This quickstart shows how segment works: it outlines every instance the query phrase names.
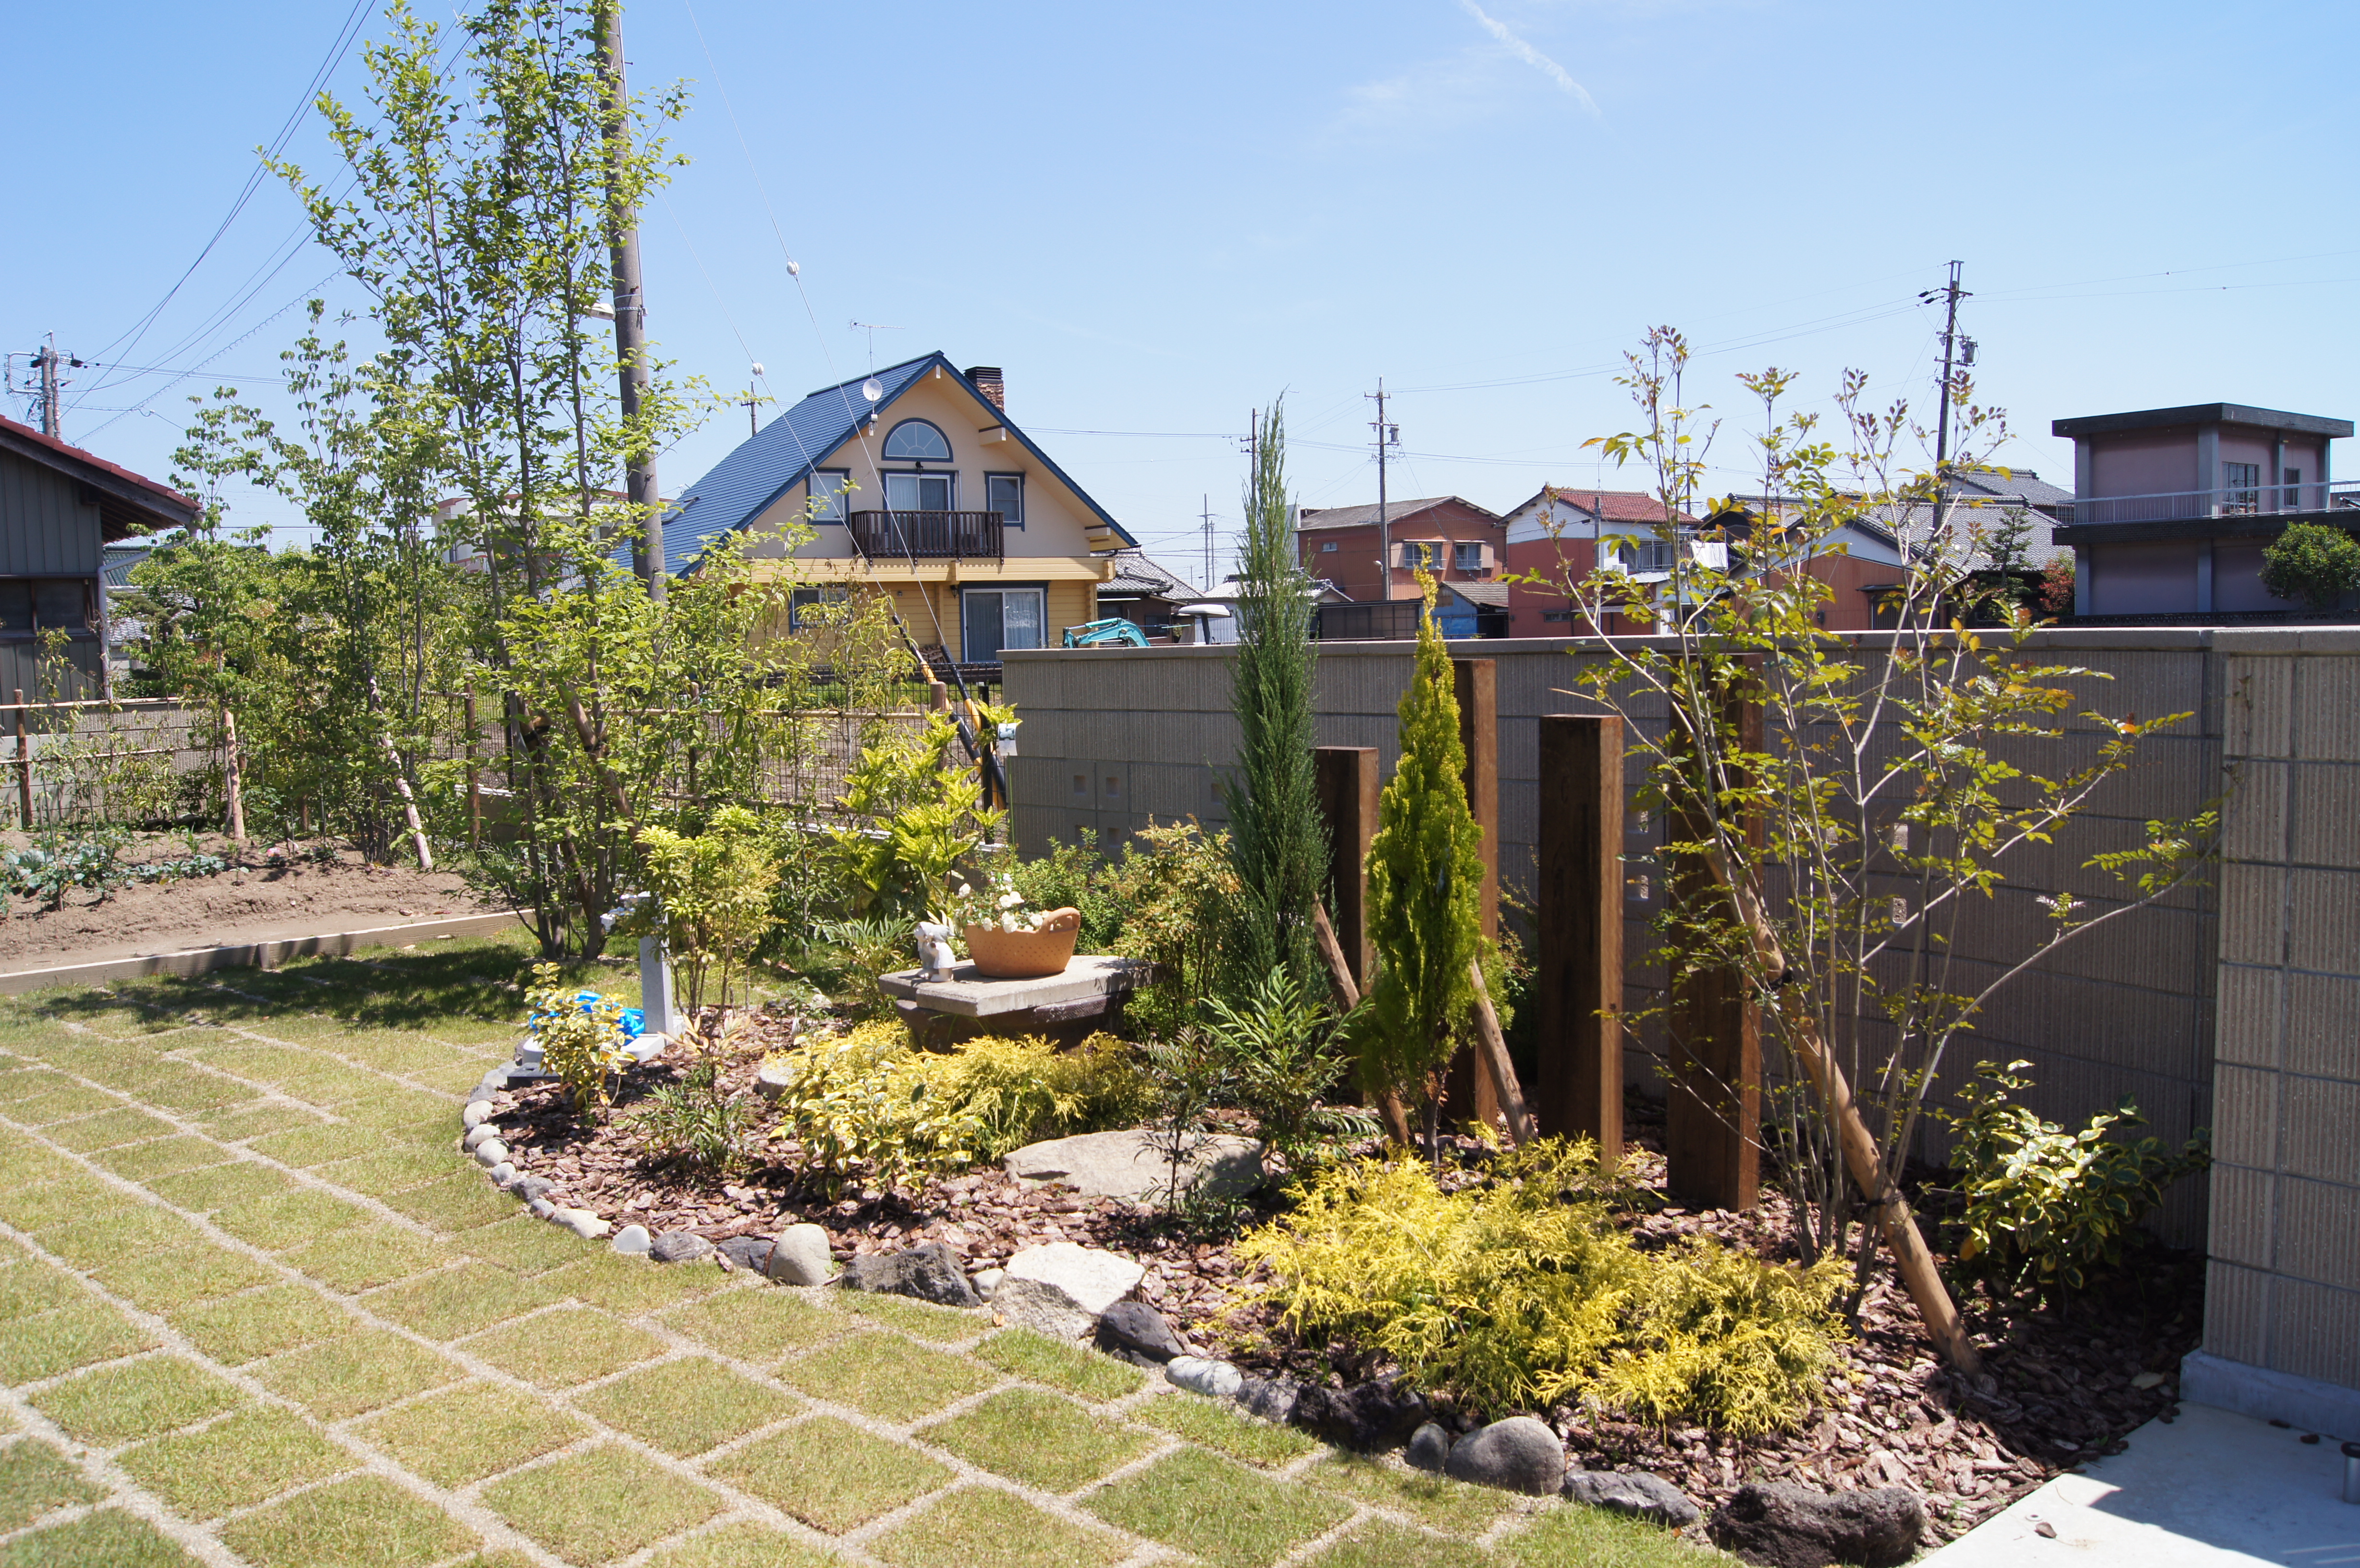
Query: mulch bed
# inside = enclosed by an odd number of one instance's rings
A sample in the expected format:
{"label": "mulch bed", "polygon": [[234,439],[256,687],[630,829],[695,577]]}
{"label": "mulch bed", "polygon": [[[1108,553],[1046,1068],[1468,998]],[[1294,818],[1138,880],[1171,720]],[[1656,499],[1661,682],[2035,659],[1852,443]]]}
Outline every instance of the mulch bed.
{"label": "mulch bed", "polygon": [[[2202,1259],[2152,1247],[2123,1281],[2052,1312],[1977,1292],[1961,1302],[1985,1364],[1972,1382],[1948,1372],[1931,1354],[1912,1302],[1884,1269],[1869,1289],[1830,1399],[1796,1431],[1754,1439],[1598,1420],[1565,1408],[1546,1413],[1584,1467],[1646,1469],[1673,1482],[1710,1509],[1748,1481],[1795,1480],[1835,1490],[1896,1485],[1922,1495],[1934,1537],[1951,1540],[2067,1467],[2117,1449],[2132,1429],[2175,1410],[2178,1362],[2201,1341]],[[630,1125],[634,1104],[679,1067],[636,1073],[613,1116],[594,1129],[574,1119],[552,1084],[530,1085],[500,1096],[502,1137],[520,1171],[552,1182],[551,1200],[660,1232],[691,1230],[716,1241],[810,1220],[826,1226],[837,1258],[942,1240],[980,1269],[1041,1243],[1068,1241],[1125,1252],[1148,1267],[1140,1294],[1196,1344],[1258,1373],[1339,1388],[1391,1369],[1346,1347],[1295,1344],[1251,1296],[1258,1269],[1234,1261],[1229,1235],[1193,1233],[1166,1214],[1053,1187],[1028,1190],[996,1168],[983,1168],[910,1192],[830,1196],[783,1165],[762,1166],[727,1183],[645,1158]],[[1786,1197],[1768,1189],[1755,1211],[1691,1213],[1672,1205],[1633,1214],[1633,1230],[1643,1245],[1705,1234],[1773,1258],[1794,1256]],[[792,1040],[796,1021],[763,1014],[730,1040],[723,1086],[748,1090],[762,1056]],[[1658,1112],[1633,1097],[1627,1135],[1641,1187],[1662,1190]],[[1513,1411],[1459,1412],[1463,1426]],[[1246,1209],[1233,1218],[1249,1225],[1268,1214]]]}

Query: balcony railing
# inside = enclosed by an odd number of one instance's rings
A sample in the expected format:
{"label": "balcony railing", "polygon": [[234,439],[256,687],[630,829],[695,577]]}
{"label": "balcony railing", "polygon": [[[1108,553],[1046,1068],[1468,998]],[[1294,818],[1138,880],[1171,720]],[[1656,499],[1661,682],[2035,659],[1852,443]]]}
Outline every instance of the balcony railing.
{"label": "balcony railing", "polygon": [[854,548],[865,558],[913,561],[934,560],[1005,559],[1002,515],[996,511],[854,511],[847,521]]}
{"label": "balcony railing", "polygon": [[2309,514],[2360,508],[2360,480],[2276,485],[2240,485],[2196,491],[2085,498],[2059,504],[2056,520],[2068,524],[2155,522],[2295,513]]}

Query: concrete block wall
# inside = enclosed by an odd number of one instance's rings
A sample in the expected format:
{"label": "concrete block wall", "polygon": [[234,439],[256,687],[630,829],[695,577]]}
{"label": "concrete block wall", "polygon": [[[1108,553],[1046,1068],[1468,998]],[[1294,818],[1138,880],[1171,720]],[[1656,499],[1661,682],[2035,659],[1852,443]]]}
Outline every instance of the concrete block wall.
{"label": "concrete block wall", "polygon": [[[2175,1188],[2160,1225],[2175,1243],[2214,1243],[2207,1350],[2230,1363],[2336,1388],[2360,1388],[2360,632],[2173,627],[2043,632],[2032,648],[2076,696],[2062,740],[2021,746],[2020,764],[2050,778],[2095,760],[2103,735],[2078,713],[2191,717],[2142,741],[2138,764],[2101,789],[2057,842],[2009,857],[2007,880],[1962,919],[1953,953],[1962,981],[1996,975],[2038,943],[2048,921],[2038,898],[2067,890],[2104,909],[2123,887],[2085,864],[2096,853],[2138,844],[2148,819],[2183,817],[2224,793],[2224,863],[2202,885],[2078,939],[2001,991],[1939,1073],[1943,1095],[1981,1059],[2031,1061],[2040,1114],[2073,1123],[2133,1095],[2154,1134],[2173,1143],[2211,1126],[2219,1161],[2213,1180]],[[1011,653],[1006,688],[1026,721],[1011,778],[1016,840],[1028,853],[1089,825],[1109,848],[1151,817],[1226,821],[1214,782],[1233,759],[1237,731],[1229,713],[1229,648]],[[1511,894],[1531,884],[1540,713],[1595,711],[1579,693],[1581,667],[1602,657],[1593,644],[1523,639],[1455,644],[1453,653],[1499,661],[1501,875]],[[1408,644],[1333,644],[1321,650],[1320,742],[1379,746],[1387,776],[1396,759],[1393,709],[1411,666]],[[1641,960],[1654,943],[1638,863],[1630,880],[1627,995],[1636,1008],[1663,983]],[[1633,812],[1628,854],[1643,857],[1662,833]],[[1628,1063],[1630,1082],[1652,1087],[1657,1073],[1644,1040]]]}

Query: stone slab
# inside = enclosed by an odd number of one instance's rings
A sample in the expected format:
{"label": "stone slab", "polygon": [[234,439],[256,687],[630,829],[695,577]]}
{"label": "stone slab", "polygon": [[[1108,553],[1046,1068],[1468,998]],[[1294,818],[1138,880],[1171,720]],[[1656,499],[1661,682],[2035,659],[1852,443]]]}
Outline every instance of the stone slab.
{"label": "stone slab", "polygon": [[989,979],[980,975],[971,962],[961,963],[947,980],[920,983],[916,968],[880,975],[879,986],[889,996],[913,1001],[929,1010],[971,1018],[980,1018],[1063,1005],[1126,992],[1132,987],[1135,961],[1110,955],[1076,955],[1058,975],[1026,979]]}
{"label": "stone slab", "polygon": [[1144,1266],[1102,1249],[1086,1247],[1071,1242],[1054,1242],[1026,1248],[1011,1258],[995,1300],[1006,1294],[1017,1280],[1032,1280],[1056,1287],[1093,1320],[1134,1290],[1145,1274]]}
{"label": "stone slab", "polygon": [[[1142,1128],[1073,1136],[1026,1146],[1004,1157],[1004,1169],[1022,1181],[1061,1181],[1086,1194],[1111,1196],[1126,1202],[1142,1202],[1164,1192],[1171,1181],[1171,1165],[1152,1134]],[[1263,1178],[1259,1143],[1251,1138],[1225,1134],[1203,1136],[1192,1146],[1182,1164],[1182,1185],[1189,1190],[1207,1185],[1211,1196],[1240,1196],[1259,1187]]]}
{"label": "stone slab", "polygon": [[0,995],[16,995],[56,986],[102,984],[113,980],[154,975],[186,977],[230,967],[274,968],[292,958],[317,955],[344,956],[362,948],[402,945],[439,938],[495,934],[522,921],[522,911],[511,910],[402,923],[389,926],[145,954],[0,975]]}

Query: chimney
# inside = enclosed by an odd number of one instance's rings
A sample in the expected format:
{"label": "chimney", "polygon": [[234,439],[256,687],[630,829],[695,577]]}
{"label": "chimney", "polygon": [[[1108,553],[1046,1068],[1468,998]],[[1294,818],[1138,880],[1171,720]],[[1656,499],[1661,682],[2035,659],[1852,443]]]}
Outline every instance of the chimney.
{"label": "chimney", "polygon": [[977,391],[996,408],[1005,413],[1004,383],[1000,367],[981,365],[968,368],[965,374]]}

